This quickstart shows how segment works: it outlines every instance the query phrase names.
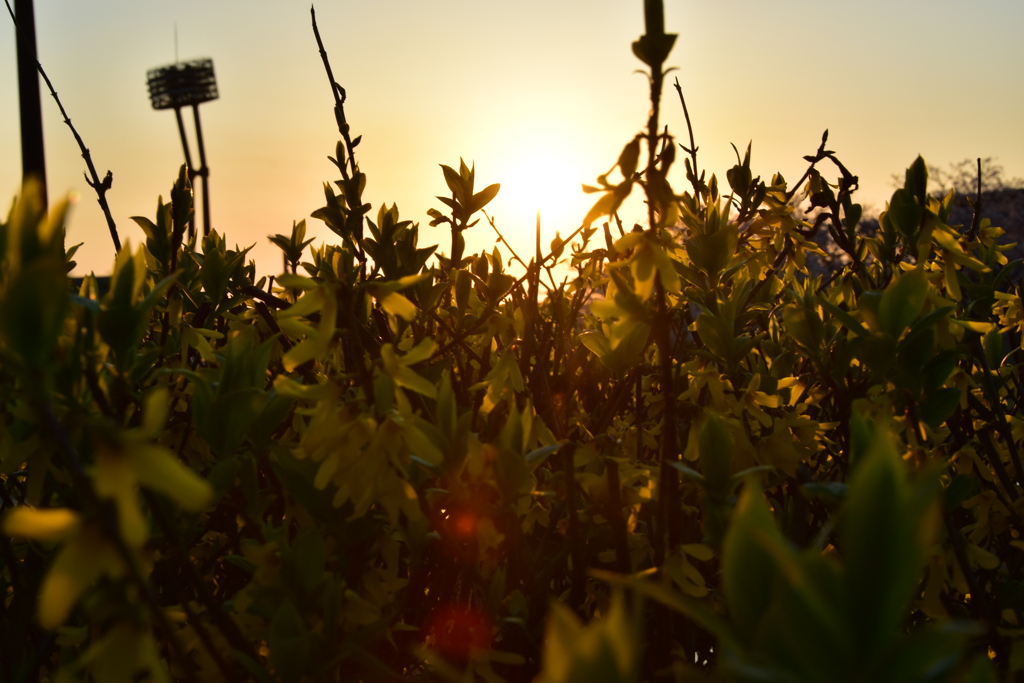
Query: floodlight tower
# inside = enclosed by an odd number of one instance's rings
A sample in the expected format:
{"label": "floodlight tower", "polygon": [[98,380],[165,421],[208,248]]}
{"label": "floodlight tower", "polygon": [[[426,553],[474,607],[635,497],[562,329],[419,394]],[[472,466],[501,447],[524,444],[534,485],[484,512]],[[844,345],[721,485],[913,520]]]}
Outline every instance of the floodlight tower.
{"label": "floodlight tower", "polygon": [[[179,63],[153,69],[147,73],[149,95],[154,109],[158,110],[174,108],[189,175],[190,183],[197,175],[202,181],[203,235],[210,234],[210,211],[208,181],[209,169],[206,162],[198,105],[218,98],[212,59],[198,59],[189,62]],[[194,169],[181,113],[182,106],[192,106],[198,147],[200,168]],[[194,234],[194,220],[190,227],[190,235]]]}

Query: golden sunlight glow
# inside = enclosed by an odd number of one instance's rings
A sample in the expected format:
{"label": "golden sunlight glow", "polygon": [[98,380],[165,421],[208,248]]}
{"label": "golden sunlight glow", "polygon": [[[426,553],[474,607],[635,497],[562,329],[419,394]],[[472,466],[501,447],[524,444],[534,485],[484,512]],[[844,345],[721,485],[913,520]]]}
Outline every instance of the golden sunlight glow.
{"label": "golden sunlight glow", "polygon": [[[501,183],[501,190],[487,212],[495,219],[498,228],[522,259],[527,262],[534,255],[537,217],[539,211],[541,224],[541,248],[545,255],[556,232],[565,238],[579,226],[589,207],[592,197],[582,192],[581,185],[596,174],[565,146],[550,141],[534,140],[501,153],[491,175]],[[476,237],[484,240],[483,248],[498,239],[490,227],[481,225]]]}

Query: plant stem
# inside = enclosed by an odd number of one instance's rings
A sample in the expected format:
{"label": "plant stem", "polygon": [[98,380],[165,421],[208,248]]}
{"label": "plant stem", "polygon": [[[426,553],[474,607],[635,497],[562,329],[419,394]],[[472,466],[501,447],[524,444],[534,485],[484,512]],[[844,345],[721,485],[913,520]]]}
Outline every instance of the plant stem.
{"label": "plant stem", "polygon": [[[70,129],[80,149],[89,173],[86,177],[86,181],[97,194],[97,200],[104,214],[107,224],[116,252],[120,251],[121,245],[114,220],[106,198],[106,193],[112,185],[112,172],[108,170],[102,182],[92,160],[90,151],[86,146],[82,138],[72,123],[61,101],[50,80],[38,59],[37,55],[33,55],[38,72],[46,84],[51,95],[56,102],[65,123]],[[16,27],[16,31],[20,31],[17,20],[9,2],[5,0],[10,16]]]}

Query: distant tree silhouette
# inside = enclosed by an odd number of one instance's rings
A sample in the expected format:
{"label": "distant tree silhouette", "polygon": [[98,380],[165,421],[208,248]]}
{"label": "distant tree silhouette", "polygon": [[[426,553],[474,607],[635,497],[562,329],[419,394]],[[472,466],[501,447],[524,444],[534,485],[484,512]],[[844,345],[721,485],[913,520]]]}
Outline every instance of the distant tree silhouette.
{"label": "distant tree silhouette", "polygon": [[[977,159],[965,159],[959,162],[951,163],[945,168],[928,164],[929,185],[933,193],[943,195],[951,189],[961,195],[974,195],[977,191]],[[982,180],[982,193],[1000,190],[1024,188],[1024,178],[1006,178],[1004,166],[995,162],[993,157],[981,158]],[[903,186],[903,176],[893,174],[892,179],[895,187]]]}

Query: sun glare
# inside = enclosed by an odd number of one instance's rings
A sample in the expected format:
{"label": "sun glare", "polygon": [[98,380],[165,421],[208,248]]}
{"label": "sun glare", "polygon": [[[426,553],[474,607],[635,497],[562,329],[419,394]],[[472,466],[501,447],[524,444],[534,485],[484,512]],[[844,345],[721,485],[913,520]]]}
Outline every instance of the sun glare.
{"label": "sun glare", "polygon": [[[538,213],[541,226],[541,249],[546,253],[557,231],[564,239],[581,224],[592,198],[583,193],[581,187],[594,173],[575,158],[570,151],[547,145],[510,150],[499,162],[499,167],[494,170],[494,178],[501,183],[501,190],[487,213],[495,217],[497,227],[522,259],[527,263],[534,254]],[[478,237],[497,241],[497,236],[487,227],[477,233]]]}

